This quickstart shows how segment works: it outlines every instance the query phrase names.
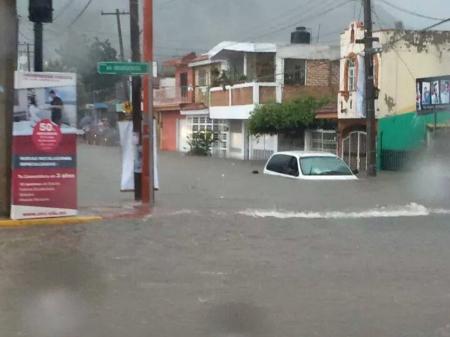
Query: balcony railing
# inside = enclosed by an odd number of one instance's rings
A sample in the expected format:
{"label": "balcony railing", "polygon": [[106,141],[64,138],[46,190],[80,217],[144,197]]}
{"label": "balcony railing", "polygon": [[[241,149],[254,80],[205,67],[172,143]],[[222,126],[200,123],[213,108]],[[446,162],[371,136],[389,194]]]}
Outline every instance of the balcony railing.
{"label": "balcony railing", "polygon": [[209,88],[208,86],[196,86],[195,89],[194,94],[195,92],[195,103],[202,103],[207,106],[209,105],[209,99],[210,95]]}
{"label": "balcony railing", "polygon": [[218,107],[222,106],[238,106],[245,105],[264,104],[276,101],[277,91],[277,83],[246,83],[242,84],[237,84],[233,86],[210,88],[210,106],[214,106]]}
{"label": "balcony railing", "polygon": [[191,97],[190,92],[188,87],[164,87],[166,88],[154,89],[154,105],[158,106],[171,105],[176,104],[191,103],[192,98]]}

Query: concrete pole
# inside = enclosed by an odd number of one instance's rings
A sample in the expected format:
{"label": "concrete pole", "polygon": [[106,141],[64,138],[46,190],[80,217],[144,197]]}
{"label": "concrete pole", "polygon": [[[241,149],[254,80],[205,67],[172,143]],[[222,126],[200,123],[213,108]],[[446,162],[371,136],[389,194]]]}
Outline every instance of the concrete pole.
{"label": "concrete pole", "polygon": [[43,23],[39,22],[35,22],[34,25],[34,71],[37,72],[42,72],[43,70]]}
{"label": "concrete pole", "polygon": [[[143,161],[143,178],[142,182],[143,186],[143,196],[142,201],[152,206],[155,200],[154,187],[154,155],[153,151],[155,147],[153,146],[154,138],[154,134],[153,119],[154,115],[153,108],[153,71],[151,71],[150,75],[144,79],[144,114]],[[144,22],[143,41],[144,60],[149,63],[150,69],[153,69],[153,0],[144,0],[143,17]]]}
{"label": "concrete pole", "polygon": [[[140,47],[139,13],[139,5],[138,0],[129,0],[130,26],[131,42],[132,62],[141,62]],[[139,146],[142,145],[142,122],[141,99],[141,78],[137,76],[132,76],[132,105],[133,127],[133,131],[135,135],[138,135],[139,141]],[[135,200],[142,200],[142,172],[135,172]],[[144,162],[142,158],[141,169],[144,170],[143,164]]]}
{"label": "concrete pole", "polygon": [[364,38],[365,50],[365,54],[364,58],[365,60],[366,88],[365,92],[367,127],[367,152],[366,154],[368,162],[367,175],[374,178],[377,174],[376,163],[376,135],[377,131],[376,124],[374,95],[373,52],[373,42],[374,40],[372,34],[372,13],[371,0],[363,0],[364,10],[364,18],[365,34]]}
{"label": "concrete pole", "polygon": [[0,41],[2,41],[2,48],[0,48],[0,215],[5,216],[9,216],[11,197],[10,193],[11,189],[11,157],[12,135],[13,110],[14,106],[14,72],[16,68],[17,56],[17,38],[18,26],[16,8],[16,0],[0,0]]}

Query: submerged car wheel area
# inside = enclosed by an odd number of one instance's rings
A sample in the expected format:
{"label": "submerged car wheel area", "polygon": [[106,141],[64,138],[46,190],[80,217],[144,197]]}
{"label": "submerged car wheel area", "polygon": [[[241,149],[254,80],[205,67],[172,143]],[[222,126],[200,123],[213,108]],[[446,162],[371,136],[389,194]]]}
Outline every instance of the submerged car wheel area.
{"label": "submerged car wheel area", "polygon": [[289,151],[287,152],[279,152],[272,155],[267,162],[265,166],[264,173],[268,175],[273,175],[295,179],[308,180],[356,180],[358,179],[344,161],[336,155],[328,153],[314,152]]}

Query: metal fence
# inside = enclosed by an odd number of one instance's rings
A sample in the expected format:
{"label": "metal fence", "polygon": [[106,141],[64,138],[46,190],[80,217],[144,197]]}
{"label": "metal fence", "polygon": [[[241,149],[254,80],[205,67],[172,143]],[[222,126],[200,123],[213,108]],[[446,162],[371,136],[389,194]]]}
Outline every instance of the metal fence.
{"label": "metal fence", "polygon": [[335,154],[337,153],[337,134],[335,130],[312,130],[311,133],[311,150],[321,152],[329,152]]}

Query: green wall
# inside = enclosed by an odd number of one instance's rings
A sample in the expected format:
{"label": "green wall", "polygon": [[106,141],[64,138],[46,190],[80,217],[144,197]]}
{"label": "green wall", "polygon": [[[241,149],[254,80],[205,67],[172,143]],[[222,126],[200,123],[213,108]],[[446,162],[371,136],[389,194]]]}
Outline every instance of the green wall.
{"label": "green wall", "polygon": [[[425,145],[426,137],[426,125],[434,123],[434,114],[423,115],[419,115],[415,112],[381,118],[378,122],[378,133],[379,149],[405,151],[417,149]],[[450,119],[450,112],[438,112],[437,117],[438,123],[447,123]]]}
{"label": "green wall", "polygon": [[[382,165],[381,160],[381,156],[382,150],[386,150],[399,151],[400,153],[409,151],[418,150],[426,145],[427,125],[430,124],[434,124],[434,114],[422,115],[418,115],[414,112],[404,114],[386,117],[378,120],[378,135],[377,158],[377,166],[380,171]],[[450,119],[450,112],[446,111],[437,112],[437,123],[449,123]]]}

